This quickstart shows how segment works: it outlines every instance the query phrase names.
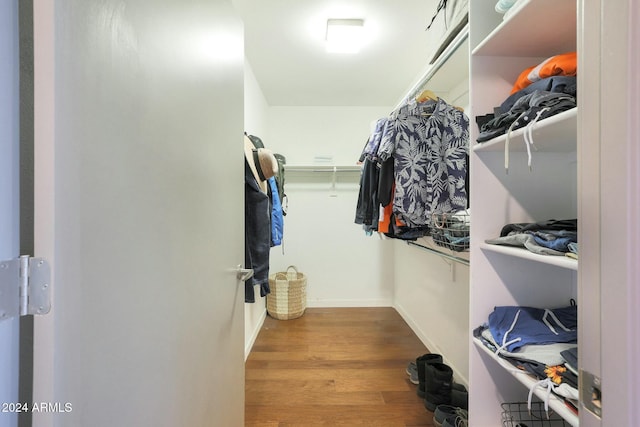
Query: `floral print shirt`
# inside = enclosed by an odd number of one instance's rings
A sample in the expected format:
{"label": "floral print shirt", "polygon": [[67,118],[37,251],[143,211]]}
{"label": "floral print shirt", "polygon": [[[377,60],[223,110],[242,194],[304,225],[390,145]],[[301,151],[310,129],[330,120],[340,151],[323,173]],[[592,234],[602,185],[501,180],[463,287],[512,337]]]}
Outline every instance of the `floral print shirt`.
{"label": "floral print shirt", "polygon": [[431,224],[432,214],[453,212],[467,208],[467,195],[465,187],[467,175],[469,128],[469,119],[463,112],[448,104],[442,99],[421,103],[411,100],[391,114],[385,124],[377,154],[380,163],[392,156],[394,160],[395,190],[393,205],[393,212],[410,227],[419,227]]}

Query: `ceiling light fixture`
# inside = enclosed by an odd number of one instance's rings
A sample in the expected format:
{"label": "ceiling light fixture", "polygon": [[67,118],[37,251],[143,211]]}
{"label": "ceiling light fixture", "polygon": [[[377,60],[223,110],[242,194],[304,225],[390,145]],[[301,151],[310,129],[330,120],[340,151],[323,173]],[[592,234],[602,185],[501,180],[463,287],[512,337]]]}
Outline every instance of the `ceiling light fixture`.
{"label": "ceiling light fixture", "polygon": [[364,41],[364,19],[327,19],[326,43],[327,52],[338,53],[357,53],[360,49]]}

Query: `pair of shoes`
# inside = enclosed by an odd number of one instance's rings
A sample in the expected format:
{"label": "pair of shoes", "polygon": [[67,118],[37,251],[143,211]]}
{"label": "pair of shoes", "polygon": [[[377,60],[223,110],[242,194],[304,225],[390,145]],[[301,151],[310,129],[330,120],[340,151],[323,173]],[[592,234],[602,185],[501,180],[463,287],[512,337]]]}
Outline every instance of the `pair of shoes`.
{"label": "pair of shoes", "polygon": [[428,371],[427,373],[427,368],[433,364],[442,363],[443,359],[441,355],[437,354],[424,354],[416,359],[416,364],[418,375],[418,384],[417,393],[420,398],[425,398],[426,394],[426,386]]}
{"label": "pair of shoes", "polygon": [[419,383],[418,373],[417,366],[415,361],[411,361],[407,366],[406,371],[407,375],[409,375],[409,379],[412,384],[418,385]]}
{"label": "pair of shoes", "polygon": [[436,426],[441,427],[468,427],[468,412],[464,409],[450,405],[438,405],[435,410],[433,419]]}

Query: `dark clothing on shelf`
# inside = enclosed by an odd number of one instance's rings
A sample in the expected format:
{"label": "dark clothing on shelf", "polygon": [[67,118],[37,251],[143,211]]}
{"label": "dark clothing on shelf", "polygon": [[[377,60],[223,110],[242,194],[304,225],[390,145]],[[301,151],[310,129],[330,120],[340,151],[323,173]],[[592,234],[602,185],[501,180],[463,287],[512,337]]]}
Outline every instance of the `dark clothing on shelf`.
{"label": "dark clothing on shelf", "polygon": [[558,231],[562,230],[573,231],[577,231],[577,219],[573,219],[559,220],[552,219],[533,223],[514,223],[505,225],[500,232],[500,236],[505,236],[513,232],[539,231],[540,230],[554,230]]}
{"label": "dark clothing on shelf", "polygon": [[498,115],[482,125],[480,133],[476,142],[485,142],[513,130],[521,128],[527,125],[576,107],[576,98],[568,94],[536,90],[517,99],[509,110]]}
{"label": "dark clothing on shelf", "polygon": [[546,78],[533,83],[525,88],[511,95],[502,103],[498,109],[498,113],[502,114],[507,112],[512,108],[516,101],[524,96],[532,93],[536,91],[541,91],[566,94],[576,97],[577,95],[577,78],[574,76],[554,76],[552,77]]}

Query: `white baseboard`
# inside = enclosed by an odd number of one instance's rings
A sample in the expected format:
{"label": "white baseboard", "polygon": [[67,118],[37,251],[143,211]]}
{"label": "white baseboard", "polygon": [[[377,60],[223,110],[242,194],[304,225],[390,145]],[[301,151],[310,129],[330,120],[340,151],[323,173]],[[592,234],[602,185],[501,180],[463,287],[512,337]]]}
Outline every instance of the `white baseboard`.
{"label": "white baseboard", "polygon": [[245,341],[245,353],[244,358],[245,362],[250,354],[253,346],[262,327],[266,318],[267,312],[265,308],[260,317],[248,341]]}
{"label": "white baseboard", "polygon": [[448,361],[445,355],[436,343],[431,340],[428,336],[418,325],[401,305],[396,303],[393,306],[426,347],[429,349],[431,353],[440,354],[443,356],[444,363],[448,364],[453,369],[454,377],[456,382],[464,385],[468,390],[468,378],[464,377],[457,368]]}
{"label": "white baseboard", "polygon": [[393,303],[391,299],[373,299],[369,300],[361,299],[354,300],[338,299],[335,300],[327,299],[321,300],[307,300],[307,307],[316,308],[336,308],[359,307],[393,307]]}

